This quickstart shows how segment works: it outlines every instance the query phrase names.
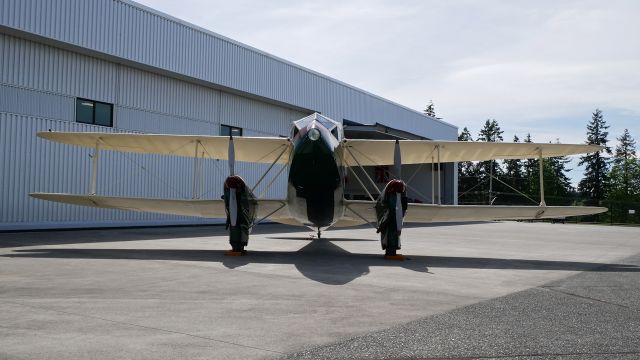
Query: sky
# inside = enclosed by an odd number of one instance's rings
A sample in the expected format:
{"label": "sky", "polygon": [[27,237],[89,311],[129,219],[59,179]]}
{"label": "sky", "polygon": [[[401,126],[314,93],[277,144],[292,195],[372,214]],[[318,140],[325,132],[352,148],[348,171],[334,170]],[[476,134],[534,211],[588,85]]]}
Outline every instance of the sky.
{"label": "sky", "polygon": [[[437,116],[461,128],[467,127],[475,137],[486,119],[496,119],[504,132],[505,141],[510,141],[516,135],[522,139],[529,132],[535,142],[583,143],[586,138],[586,125],[595,109],[600,107],[610,128],[610,145],[615,147],[617,138],[625,128],[640,142],[640,1],[571,1],[452,0],[448,1],[408,0],[337,0],[315,1],[276,0],[270,1],[248,0],[225,1],[209,0],[137,0],[145,5],[342,81],[416,110],[423,110],[430,101],[434,103]],[[575,184],[581,176],[582,171],[573,160],[570,176]]]}

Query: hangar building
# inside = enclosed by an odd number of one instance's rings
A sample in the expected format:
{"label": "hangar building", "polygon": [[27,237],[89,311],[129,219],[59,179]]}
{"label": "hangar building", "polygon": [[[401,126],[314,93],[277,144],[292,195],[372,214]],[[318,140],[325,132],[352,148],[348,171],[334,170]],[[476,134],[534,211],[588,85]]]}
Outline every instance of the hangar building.
{"label": "hangar building", "polygon": [[[210,223],[215,220],[80,207],[31,199],[28,192],[89,193],[92,150],[49,142],[36,137],[37,131],[127,132],[218,135],[232,132],[246,136],[287,136],[292,121],[317,112],[348,125],[347,136],[381,138],[422,138],[452,140],[457,138],[457,127],[300,66],[133,2],[125,0],[1,0],[0,8],[0,229],[20,229]],[[180,198],[192,198],[194,161],[187,158],[112,152],[104,151],[100,157],[97,192],[102,195]],[[219,198],[228,167],[223,161],[207,161],[202,166],[203,183],[197,192],[199,198]],[[414,189],[409,196],[419,201],[431,202],[431,169],[424,165],[410,183]],[[443,182],[443,203],[455,203],[457,176],[452,163],[436,173]],[[237,170],[251,185],[268,165],[242,163]],[[286,176],[281,176],[262,197],[280,198],[285,196]],[[384,180],[377,169],[366,169],[378,181]],[[350,196],[357,198],[364,195],[354,188]]]}

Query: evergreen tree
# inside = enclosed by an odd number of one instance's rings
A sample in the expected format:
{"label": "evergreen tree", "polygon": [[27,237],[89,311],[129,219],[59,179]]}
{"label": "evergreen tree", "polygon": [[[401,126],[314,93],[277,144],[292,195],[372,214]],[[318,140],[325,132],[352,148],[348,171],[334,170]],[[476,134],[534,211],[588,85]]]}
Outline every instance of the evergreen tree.
{"label": "evergreen tree", "polygon": [[480,131],[478,136],[477,141],[494,142],[504,141],[502,135],[505,132],[500,129],[498,122],[494,119],[487,119],[484,126]]}
{"label": "evergreen tree", "polygon": [[464,127],[462,131],[459,135],[458,137],[458,141],[473,141],[471,134],[467,127]]}
{"label": "evergreen tree", "polygon": [[571,169],[567,169],[567,165],[570,161],[566,156],[554,157],[545,161],[544,167],[548,163],[549,171],[548,175],[545,167],[545,193],[552,197],[556,197],[547,202],[551,205],[570,205],[570,203],[563,203],[564,198],[568,198],[573,190],[570,179],[567,174]]}
{"label": "evergreen tree", "polygon": [[[572,188],[567,172],[571,170],[565,167],[569,161],[566,157],[557,157],[553,158],[547,158],[543,160],[543,176],[545,192],[545,203],[548,205],[570,205],[572,200],[569,198]],[[539,175],[539,166],[532,170],[532,176],[529,180],[531,194],[534,199],[539,197],[540,192]]]}
{"label": "evergreen tree", "polygon": [[[498,177],[502,175],[502,170],[497,161],[490,160],[479,162],[477,165],[480,181],[487,181],[488,187],[488,197],[489,203],[493,202],[495,192],[501,188],[500,184],[494,182],[491,176]],[[477,141],[494,142],[503,141],[502,132],[498,123],[495,119],[487,119],[484,126],[480,131],[478,136]]]}
{"label": "evergreen tree", "polygon": [[[531,158],[524,161],[523,170],[525,178],[525,181],[523,181],[523,192],[530,195],[535,195],[539,190],[539,182],[537,177],[539,173],[538,159]],[[530,133],[527,134],[523,142],[528,143],[533,143],[532,138]]]}
{"label": "evergreen tree", "polygon": [[615,154],[614,163],[617,164],[623,163],[624,161],[635,157],[636,155],[635,141],[631,135],[628,129],[624,129],[623,134],[616,139],[620,142],[619,143],[615,150]]}
{"label": "evergreen tree", "polygon": [[[505,174],[505,182],[512,186],[516,189],[520,191],[524,191],[522,179],[523,181],[523,174],[524,176],[522,161],[518,159],[511,159],[507,160],[504,160]],[[516,143],[521,142],[517,135],[514,135],[513,142]]]}
{"label": "evergreen tree", "polygon": [[432,100],[430,100],[430,102],[427,106],[424,111],[424,114],[431,117],[436,118],[436,115],[434,105]]}
{"label": "evergreen tree", "polygon": [[592,119],[587,126],[587,144],[592,144],[604,146],[603,150],[580,157],[579,165],[585,165],[585,169],[584,178],[579,182],[578,189],[581,193],[587,196],[591,203],[596,203],[604,198],[607,190],[608,182],[608,170],[609,164],[608,159],[601,155],[602,151],[611,154],[611,148],[606,145],[608,141],[608,126],[604,120],[601,109],[596,109],[592,115]]}
{"label": "evergreen tree", "polygon": [[[471,168],[473,167],[473,163],[469,161],[465,161],[467,162],[459,162],[458,165],[459,176],[469,176],[472,171]],[[458,141],[473,141],[471,134],[467,127],[464,127],[462,131],[459,135],[458,137]]]}
{"label": "evergreen tree", "polygon": [[[465,194],[469,190],[475,185],[477,181],[476,176],[476,168],[473,162],[470,161],[458,162],[458,172],[459,176],[458,181],[458,191],[460,195]],[[467,127],[464,127],[462,131],[458,137],[458,141],[474,141],[471,134]],[[467,195],[462,201],[468,200],[470,199]]]}
{"label": "evergreen tree", "polygon": [[[491,142],[495,142],[504,141],[502,136],[503,132],[500,128],[498,122],[494,119],[491,120],[487,119],[484,126],[480,131],[478,135],[477,141]],[[495,176],[501,174],[501,169],[498,162],[494,161],[483,161],[478,163],[478,167],[484,171],[486,176],[492,173]]]}
{"label": "evergreen tree", "polygon": [[636,192],[632,185],[632,180],[636,179],[638,174],[636,171],[637,162],[635,158],[636,154],[635,141],[627,129],[625,129],[622,135],[617,138],[619,145],[615,148],[614,166],[609,174],[611,179],[611,195],[616,194],[617,197],[622,197],[621,201],[629,195],[635,195]]}
{"label": "evergreen tree", "polygon": [[[533,169],[538,167],[537,160],[538,159],[527,159],[524,163],[523,167],[524,175],[527,177],[531,177]],[[525,143],[533,143],[532,138],[530,133],[528,133],[523,141]]]}
{"label": "evergreen tree", "polygon": [[640,202],[640,160],[634,158],[630,158],[622,163],[613,165],[613,166],[609,174],[610,181],[610,185],[607,198],[611,200],[622,201],[626,202],[633,201]]}
{"label": "evergreen tree", "polygon": [[[545,192],[545,203],[548,205],[571,205],[572,201],[570,195],[574,191],[567,173],[572,169],[567,169],[567,164],[571,161],[565,156],[543,159],[543,177]],[[540,174],[539,159],[528,159],[525,164],[525,173],[528,177],[526,183],[527,189],[527,193],[535,199],[539,197],[540,191],[540,185],[539,178]],[[528,134],[525,142],[531,143],[531,136]]]}

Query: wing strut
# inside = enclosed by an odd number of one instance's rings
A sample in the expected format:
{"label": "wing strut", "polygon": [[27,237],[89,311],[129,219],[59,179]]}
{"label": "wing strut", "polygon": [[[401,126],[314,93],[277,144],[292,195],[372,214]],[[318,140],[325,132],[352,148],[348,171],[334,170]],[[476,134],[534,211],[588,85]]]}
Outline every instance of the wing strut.
{"label": "wing strut", "polygon": [[288,149],[286,146],[283,150],[268,168],[259,179],[251,190],[254,191],[255,191],[259,184],[263,181],[266,176],[271,170],[273,167],[278,161],[282,156]]}
{"label": "wing strut", "polygon": [[267,192],[274,183],[278,178],[287,168],[287,166],[283,166],[278,173],[276,173],[275,177],[272,179],[258,197],[258,198],[262,198]]}
{"label": "wing strut", "polygon": [[200,197],[200,193],[199,189],[201,188],[201,184],[202,182],[200,178],[201,176],[201,162],[199,158],[199,152],[200,142],[198,139],[195,143],[195,147],[194,160],[193,168],[192,191],[192,199],[197,199]]}
{"label": "wing strut", "polygon": [[431,202],[434,206],[435,204],[435,171],[433,155],[432,154],[431,169]]}
{"label": "wing strut", "polygon": [[442,203],[441,198],[442,200],[441,180],[441,167],[442,165],[440,161],[440,145],[436,145],[437,154],[438,172],[438,204],[441,205]]}
{"label": "wing strut", "polygon": [[90,191],[90,195],[96,195],[97,191],[97,177],[98,165],[99,153],[100,149],[99,147],[100,143],[100,139],[98,138],[96,142],[95,150],[92,159],[92,173]]}
{"label": "wing strut", "polygon": [[375,201],[375,199],[372,195],[368,190],[362,181],[359,177],[354,170],[346,160],[345,159],[345,164],[346,164],[349,170],[354,176],[358,182],[362,187],[371,200],[371,201]]}
{"label": "wing strut", "polygon": [[541,201],[540,202],[540,206],[546,206],[544,192],[543,168],[543,166],[542,147],[541,149],[541,146],[538,150],[539,164],[539,172],[540,192],[540,197]]}
{"label": "wing strut", "polygon": [[381,190],[380,190],[376,184],[367,173],[366,171],[355,156],[354,156],[349,147],[350,146],[345,146],[347,150],[352,157],[356,163],[358,165],[365,175],[365,176],[370,182],[379,194],[382,194]]}

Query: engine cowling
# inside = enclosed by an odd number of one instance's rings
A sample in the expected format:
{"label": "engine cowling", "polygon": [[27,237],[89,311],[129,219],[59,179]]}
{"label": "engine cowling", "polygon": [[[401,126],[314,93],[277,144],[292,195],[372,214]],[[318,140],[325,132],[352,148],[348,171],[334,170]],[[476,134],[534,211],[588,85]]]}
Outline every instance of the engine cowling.
{"label": "engine cowling", "polygon": [[234,175],[227,177],[224,183],[224,196],[225,208],[227,216],[226,222],[226,226],[229,231],[229,241],[234,251],[242,251],[248,243],[249,235],[255,221],[257,201],[253,193],[240,176]]}
{"label": "engine cowling", "polygon": [[402,226],[408,203],[406,193],[406,184],[401,180],[391,180],[385,187],[383,192],[377,201],[375,207],[377,219],[377,232],[381,234],[381,245],[388,255],[395,255],[395,251],[401,248],[400,236],[402,231]]}

